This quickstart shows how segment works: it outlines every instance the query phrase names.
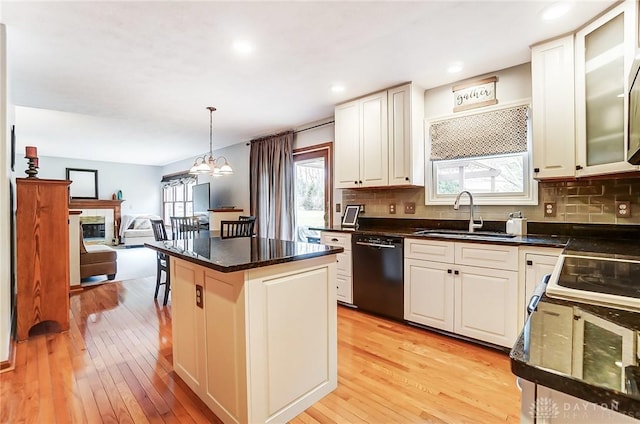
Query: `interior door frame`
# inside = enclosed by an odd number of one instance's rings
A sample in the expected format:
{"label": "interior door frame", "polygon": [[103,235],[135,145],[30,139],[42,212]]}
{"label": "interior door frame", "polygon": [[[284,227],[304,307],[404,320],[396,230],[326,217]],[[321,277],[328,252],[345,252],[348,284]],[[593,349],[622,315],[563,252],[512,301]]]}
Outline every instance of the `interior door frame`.
{"label": "interior door frame", "polygon": [[327,142],[311,146],[294,149],[293,154],[293,158],[294,162],[317,158],[323,158],[325,165],[325,224],[330,228],[333,224],[333,207],[333,165],[332,161],[333,155],[333,142]]}

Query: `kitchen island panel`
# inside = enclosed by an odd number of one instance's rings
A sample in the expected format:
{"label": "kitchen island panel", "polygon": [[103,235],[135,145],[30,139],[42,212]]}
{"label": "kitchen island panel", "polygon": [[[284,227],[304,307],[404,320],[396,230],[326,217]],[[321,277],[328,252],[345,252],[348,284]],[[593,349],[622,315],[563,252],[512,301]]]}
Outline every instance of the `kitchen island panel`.
{"label": "kitchen island panel", "polygon": [[335,254],[296,261],[236,272],[221,272],[171,256],[174,369],[176,373],[224,423],[272,423],[289,421],[337,387],[337,317],[335,277],[336,271]]}
{"label": "kitchen island panel", "polygon": [[249,381],[264,381],[265,387],[251,384],[251,415],[248,422],[285,422],[302,412],[337,387],[337,313],[335,275],[336,271],[335,258],[322,257],[300,262],[264,268],[258,268],[247,271],[247,297],[251,302],[248,312],[248,326],[251,330],[251,343],[248,347],[248,356],[251,361],[249,368]]}

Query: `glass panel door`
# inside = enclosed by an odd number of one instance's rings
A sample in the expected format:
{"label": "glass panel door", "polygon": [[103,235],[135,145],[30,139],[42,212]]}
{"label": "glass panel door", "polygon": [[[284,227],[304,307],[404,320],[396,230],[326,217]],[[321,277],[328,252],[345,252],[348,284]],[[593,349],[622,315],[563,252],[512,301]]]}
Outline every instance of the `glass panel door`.
{"label": "glass panel door", "polygon": [[309,229],[313,227],[325,228],[330,227],[330,212],[331,208],[330,197],[330,185],[329,148],[322,148],[317,150],[294,153],[295,200],[296,230],[295,241],[320,243],[320,231]]}
{"label": "glass panel door", "polygon": [[624,41],[624,14],[620,14],[585,36],[585,89],[586,111],[586,136],[587,166],[591,166],[624,161],[625,157],[624,144]]}

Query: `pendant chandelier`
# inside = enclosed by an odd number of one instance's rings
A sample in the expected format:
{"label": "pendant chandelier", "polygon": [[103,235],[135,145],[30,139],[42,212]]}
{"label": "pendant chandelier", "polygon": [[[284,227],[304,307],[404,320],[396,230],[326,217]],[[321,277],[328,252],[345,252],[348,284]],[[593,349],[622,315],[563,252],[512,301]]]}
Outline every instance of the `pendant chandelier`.
{"label": "pendant chandelier", "polygon": [[[229,175],[233,174],[233,170],[224,156],[214,158],[212,151],[212,115],[216,108],[211,106],[206,108],[210,111],[210,126],[209,149],[209,153],[195,159],[194,163],[189,172],[191,174],[208,174],[212,176],[216,176]],[[219,162],[224,159],[224,162],[220,167]]]}

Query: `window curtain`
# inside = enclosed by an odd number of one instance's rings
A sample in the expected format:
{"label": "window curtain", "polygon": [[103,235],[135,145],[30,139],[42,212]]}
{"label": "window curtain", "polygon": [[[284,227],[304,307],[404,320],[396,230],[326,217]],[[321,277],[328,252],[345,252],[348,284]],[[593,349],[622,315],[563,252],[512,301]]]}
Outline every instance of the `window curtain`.
{"label": "window curtain", "polygon": [[431,144],[431,160],[445,160],[523,152],[527,151],[528,105],[520,106],[444,120],[432,124],[430,128]]}
{"label": "window curtain", "polygon": [[257,139],[251,141],[250,156],[250,203],[251,215],[256,216],[256,232],[259,237],[289,240],[294,240],[295,223],[293,141],[293,130],[283,133]]}

